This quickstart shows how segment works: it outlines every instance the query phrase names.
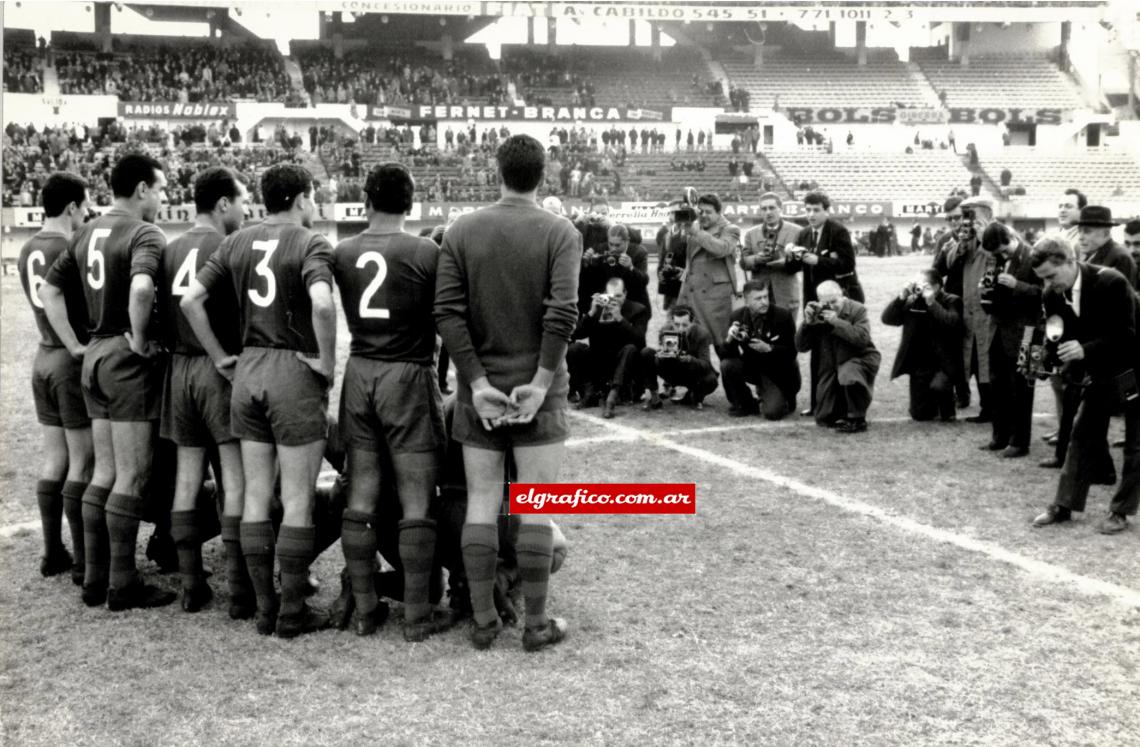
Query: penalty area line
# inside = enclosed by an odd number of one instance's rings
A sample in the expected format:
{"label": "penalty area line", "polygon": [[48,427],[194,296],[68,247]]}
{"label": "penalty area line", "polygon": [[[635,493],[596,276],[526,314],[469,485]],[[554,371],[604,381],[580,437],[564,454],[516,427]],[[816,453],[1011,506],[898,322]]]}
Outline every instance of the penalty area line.
{"label": "penalty area line", "polygon": [[869,517],[898,530],[985,556],[993,560],[1016,567],[1035,579],[1050,582],[1062,582],[1086,593],[1106,596],[1117,602],[1140,608],[1140,591],[1128,587],[1079,574],[1054,564],[1024,556],[993,542],[978,539],[927,524],[907,517],[890,514],[881,507],[822,488],[816,487],[763,468],[755,467],[703,449],[682,444],[660,435],[579,412],[571,412],[572,417],[607,428],[624,436],[637,437],[650,443],[726,469],[737,474],[757,479],[805,497],[814,499],[853,514]]}

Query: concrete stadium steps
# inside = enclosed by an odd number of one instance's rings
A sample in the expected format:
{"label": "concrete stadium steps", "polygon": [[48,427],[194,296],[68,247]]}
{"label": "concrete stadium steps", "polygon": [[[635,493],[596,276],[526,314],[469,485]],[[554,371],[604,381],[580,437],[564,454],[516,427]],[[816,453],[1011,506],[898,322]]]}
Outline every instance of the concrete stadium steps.
{"label": "concrete stadium steps", "polygon": [[968,187],[971,174],[957,155],[950,151],[920,151],[914,154],[852,153],[829,154],[810,150],[768,151],[764,155],[789,189],[796,190],[801,182],[814,182],[833,199],[890,201],[901,200],[916,202],[941,201],[955,189]]}
{"label": "concrete stadium steps", "polygon": [[997,108],[1020,108],[1030,110],[1041,108],[1075,109],[1087,107],[1076,84],[1046,58],[1033,55],[1010,55],[1006,56],[971,56],[967,67],[952,61],[922,61],[918,63],[936,91],[946,90],[949,107]]}
{"label": "concrete stadium steps", "polygon": [[[692,186],[700,193],[714,192],[723,198],[732,193],[743,199],[753,199],[759,194],[766,178],[777,181],[766,163],[759,155],[741,153],[739,157],[743,160],[748,156],[753,156],[756,165],[748,183],[741,188],[733,186],[728,170],[728,164],[733,155],[731,151],[669,151],[655,154],[630,154],[620,171],[624,187],[636,188],[642,199],[652,201],[678,199],[683,188]],[[681,161],[705,160],[706,167],[704,171],[674,171],[670,169],[670,162],[675,159]],[[639,170],[656,172],[653,174],[638,174]]]}
{"label": "concrete stadium steps", "polygon": [[[1038,149],[1010,147],[998,152],[979,154],[980,166],[998,184],[1002,169],[1008,168],[1012,173],[1011,187],[1022,186],[1026,191],[1025,199],[1052,199],[1071,187],[1078,185],[1093,203],[1119,197],[1140,198],[1140,164],[1127,152],[1107,150],[1093,150],[1064,154]],[[1120,195],[1114,194],[1118,187],[1122,190]]]}
{"label": "concrete stadium steps", "polygon": [[870,61],[862,68],[852,62],[827,59],[774,59],[764,61],[763,67],[758,69],[750,61],[726,60],[721,62],[734,85],[745,88],[750,93],[750,107],[754,110],[773,108],[778,96],[780,107],[815,107],[819,106],[872,108],[893,106],[895,101],[911,106],[930,106],[932,93],[904,62]]}

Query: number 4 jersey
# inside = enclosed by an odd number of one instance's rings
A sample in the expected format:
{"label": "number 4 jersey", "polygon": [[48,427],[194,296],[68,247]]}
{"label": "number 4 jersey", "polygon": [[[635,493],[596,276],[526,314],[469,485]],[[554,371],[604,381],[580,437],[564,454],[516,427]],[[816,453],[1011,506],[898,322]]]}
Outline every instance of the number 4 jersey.
{"label": "number 4 jersey", "polygon": [[[164,279],[162,297],[164,322],[167,326],[167,345],[176,353],[186,355],[201,355],[205,353],[179,306],[181,300],[204,265],[222,244],[224,237],[214,228],[207,226],[195,226],[180,237],[170,242],[163,255]],[[237,323],[240,315],[236,299],[231,289],[227,287],[213,289],[206,305],[206,311],[215,335],[227,354],[237,354],[241,348],[241,331]]]}
{"label": "number 4 jersey", "polygon": [[241,230],[227,237],[198,273],[198,279],[210,293],[233,293],[240,309],[241,346],[288,349],[315,356],[319,351],[312,325],[312,312],[308,289],[311,284],[324,281],[332,285],[332,246],[324,236],[294,223],[276,222],[271,220]]}
{"label": "number 4 jersey", "polygon": [[434,241],[400,232],[382,233],[367,230],[338,244],[335,254],[334,271],[351,335],[350,354],[377,360],[431,363],[435,347],[435,329],[433,317],[435,281],[439,250]]}
{"label": "number 4 jersey", "polygon": [[143,274],[155,279],[157,288],[162,254],[166,244],[165,236],[157,227],[120,210],[114,210],[85,225],[73,236],[67,250],[61,253],[49,271],[46,280],[52,285],[65,290],[76,281],[82,286],[91,337],[97,338],[118,336],[131,329],[128,309],[131,281],[136,274]]}

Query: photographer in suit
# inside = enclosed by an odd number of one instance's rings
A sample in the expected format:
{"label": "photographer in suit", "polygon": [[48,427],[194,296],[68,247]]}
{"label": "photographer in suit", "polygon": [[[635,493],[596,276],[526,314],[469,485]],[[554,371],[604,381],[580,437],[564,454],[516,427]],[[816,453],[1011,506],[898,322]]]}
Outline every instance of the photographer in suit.
{"label": "photographer in suit", "polygon": [[[963,277],[967,257],[973,246],[960,246],[958,234],[962,220],[961,197],[950,197],[944,204],[944,216],[949,228],[940,238],[935,249],[933,267],[942,280],[943,289],[946,293],[963,298]],[[968,408],[971,402],[969,379],[971,372],[969,364],[957,366],[957,377],[954,383],[958,410]],[[989,384],[983,385],[979,379],[978,383],[980,404],[983,412],[988,413],[988,401],[986,397]],[[964,325],[957,341],[961,348]]]}
{"label": "photographer in suit", "polygon": [[624,282],[620,277],[614,277],[607,282],[604,293],[594,294],[588,312],[581,318],[573,335],[575,340],[588,339],[588,345],[580,342],[571,343],[567,352],[567,362],[571,379],[571,390],[583,392],[577,405],[578,409],[596,406],[599,400],[599,393],[608,389],[602,417],[611,418],[619,401],[624,397],[629,400],[640,394],[637,372],[638,353],[645,347],[645,337],[650,317],[649,309],[644,305],[627,298]]}
{"label": "photographer in suit", "polygon": [[626,225],[618,223],[608,227],[606,242],[594,247],[588,246],[583,254],[579,283],[579,313],[588,313],[594,296],[604,292],[608,281],[616,277],[622,279],[628,298],[650,310],[648,290],[648,252],[640,243],[640,232],[630,230]]}
{"label": "photographer in suit", "polygon": [[697,220],[688,225],[686,233],[688,252],[685,272],[678,302],[691,308],[697,321],[714,340],[723,339],[727,332],[734,299],[740,292],[735,276],[740,242],[740,229],[729,223],[721,214],[722,205],[716,194],[703,194],[696,200]]}
{"label": "photographer in suit", "polygon": [[670,318],[659,334],[659,348],[646,347],[640,352],[641,370],[650,396],[643,406],[644,410],[660,409],[663,405],[658,392],[658,374],[670,387],[683,386],[688,390],[680,402],[693,405],[698,410],[703,409],[703,399],[717,388],[718,375],[711,362],[710,353],[712,341],[703,327],[695,322],[693,310],[683,305],[675,305],[669,312]]}
{"label": "photographer in suit", "polygon": [[[861,304],[864,300],[864,293],[857,276],[855,254],[847,228],[830,217],[830,198],[821,191],[808,192],[803,199],[808,226],[800,231],[792,248],[788,250],[789,258],[784,270],[791,272],[803,270],[803,298],[805,305],[817,299],[817,287],[826,280],[834,281],[849,299]],[[801,414],[808,415],[816,411],[819,372],[819,360],[813,348],[810,360],[811,384],[811,408]]]}
{"label": "photographer in suit", "polygon": [[867,431],[865,416],[872,400],[874,380],[881,363],[881,355],[873,345],[866,309],[861,303],[845,298],[838,283],[828,279],[814,288],[817,299],[806,304],[804,323],[796,332],[796,348],[801,352],[812,351],[819,361],[815,416],[818,425],[835,428],[847,434]]}
{"label": "photographer in suit", "polygon": [[1070,520],[1072,512],[1084,512],[1089,486],[1108,455],[1105,441],[1111,413],[1119,406],[1125,407],[1126,431],[1124,479],[1110,503],[1108,515],[1098,525],[1098,531],[1109,535],[1127,528],[1127,516],[1136,514],[1140,497],[1140,396],[1137,392],[1136,369],[1139,358],[1136,297],[1126,278],[1115,270],[1076,262],[1070,245],[1061,237],[1046,237],[1033,248],[1031,263],[1037,276],[1046,284],[1043,300],[1046,315],[1058,315],[1065,328],[1055,352],[1069,381],[1081,381],[1081,397],[1054,502],[1032,524],[1041,527]]}
{"label": "photographer in suit", "polygon": [[[801,379],[795,349],[795,323],[791,311],[770,303],[770,287],[762,281],[752,280],[744,285],[745,306],[733,312],[728,334],[719,350],[725,393],[730,403],[729,416],[739,417],[762,413],[766,420],[779,420],[794,410],[796,397],[801,387]],[[755,384],[760,401],[759,406],[748,384]]]}
{"label": "photographer in suit", "polygon": [[676,200],[668,204],[669,220],[657,231],[656,240],[658,251],[657,278],[658,282],[658,293],[663,296],[663,307],[667,312],[675,304],[681,289],[683,274],[686,266],[687,250],[687,222],[697,219],[695,209],[688,207],[683,200]]}
{"label": "photographer in suit", "polygon": [[[1120,224],[1113,222],[1110,208],[1090,205],[1082,208],[1075,224],[1079,237],[1074,247],[1081,262],[1117,270],[1136,288],[1136,267],[1127,251],[1115,243],[1111,236],[1111,227]],[[1046,468],[1059,468],[1063,466],[1067,452],[1073,424],[1081,399],[1080,382],[1066,381],[1064,376],[1051,377],[1055,392],[1059,390],[1058,430],[1055,435],[1056,441],[1054,455],[1040,462],[1039,466]],[[1107,473],[1103,467],[1095,475],[1115,474],[1109,460]]]}
{"label": "photographer in suit", "polygon": [[906,285],[883,311],[881,319],[884,324],[903,327],[901,340],[891,375],[892,379],[909,374],[909,411],[911,418],[917,421],[927,421],[938,417],[945,422],[956,420],[954,386],[962,364],[960,351],[962,304],[960,297],[945,292],[938,270],[924,270],[920,281]]}
{"label": "photographer in suit", "polygon": [[992,423],[993,398],[989,351],[996,329],[993,321],[982,302],[982,281],[991,260],[981,248],[980,239],[985,230],[993,221],[993,202],[985,197],[972,197],[964,200],[958,206],[961,217],[957,224],[956,239],[957,251],[962,257],[963,345],[963,365],[966,372],[976,377],[979,389],[980,413],[964,419],[971,423]]}
{"label": "photographer in suit", "polygon": [[1019,352],[1026,327],[1036,327],[1040,318],[1041,280],[1031,266],[1029,249],[1022,238],[1011,229],[1000,223],[991,223],[982,234],[981,243],[986,263],[979,282],[979,302],[992,321],[994,330],[988,353],[992,390],[992,439],[980,449],[1000,452],[1003,458],[1018,458],[1029,454],[1034,386],[1017,369]]}
{"label": "photographer in suit", "polygon": [[758,208],[762,222],[744,233],[740,264],[741,268],[750,273],[752,280],[766,283],[770,289],[770,303],[791,312],[793,320],[798,316],[800,304],[800,281],[794,268],[789,269],[785,249],[790,244],[794,244],[801,230],[800,226],[784,221],[782,215],[782,202],[779,196],[770,192],[759,196]]}

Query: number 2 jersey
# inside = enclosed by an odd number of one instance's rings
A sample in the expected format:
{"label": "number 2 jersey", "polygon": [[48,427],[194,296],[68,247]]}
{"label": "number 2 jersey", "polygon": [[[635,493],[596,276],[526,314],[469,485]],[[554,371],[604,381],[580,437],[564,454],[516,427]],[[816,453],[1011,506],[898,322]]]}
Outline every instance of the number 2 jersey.
{"label": "number 2 jersey", "polygon": [[[166,246],[165,236],[159,228],[121,210],[115,209],[83,226],[72,238],[66,251],[62,252],[49,271],[45,281],[66,291],[70,283],[78,282],[82,287],[91,338],[115,337],[131,330],[128,308],[132,278],[137,274],[148,275],[158,287],[162,254]],[[156,337],[155,319],[152,311],[150,337]]]}
{"label": "number 2 jersey", "polygon": [[289,349],[312,355],[320,353],[312,325],[312,312],[308,289],[312,284],[324,281],[332,285],[332,246],[324,236],[294,223],[266,221],[239,231],[227,237],[198,273],[197,278],[210,293],[233,293],[240,310],[241,346]]}
{"label": "number 2 jersey", "polygon": [[435,328],[433,314],[436,270],[440,251],[432,240],[400,232],[380,233],[367,230],[338,244],[334,259],[334,272],[351,336],[350,354],[376,360],[413,362],[431,364],[435,348]]}
{"label": "number 2 jersey", "polygon": [[[32,308],[36,324],[40,334],[41,347],[55,348],[62,347],[62,343],[49,323],[38,295],[39,286],[58,257],[67,250],[69,239],[61,233],[50,231],[40,231],[29,239],[21,249],[17,266],[24,292]],[[87,323],[82,291],[78,278],[73,277],[62,288],[66,302],[70,325],[82,345],[88,342]]]}
{"label": "number 2 jersey", "polygon": [[[179,306],[181,300],[200,271],[221,245],[225,237],[212,227],[196,225],[180,237],[170,242],[163,255],[163,286],[161,295],[168,347],[175,353],[186,355],[204,355],[205,351]],[[212,328],[220,344],[227,354],[237,354],[241,348],[241,330],[238,323],[240,313],[235,295],[229,287],[213,289],[205,306]]]}

